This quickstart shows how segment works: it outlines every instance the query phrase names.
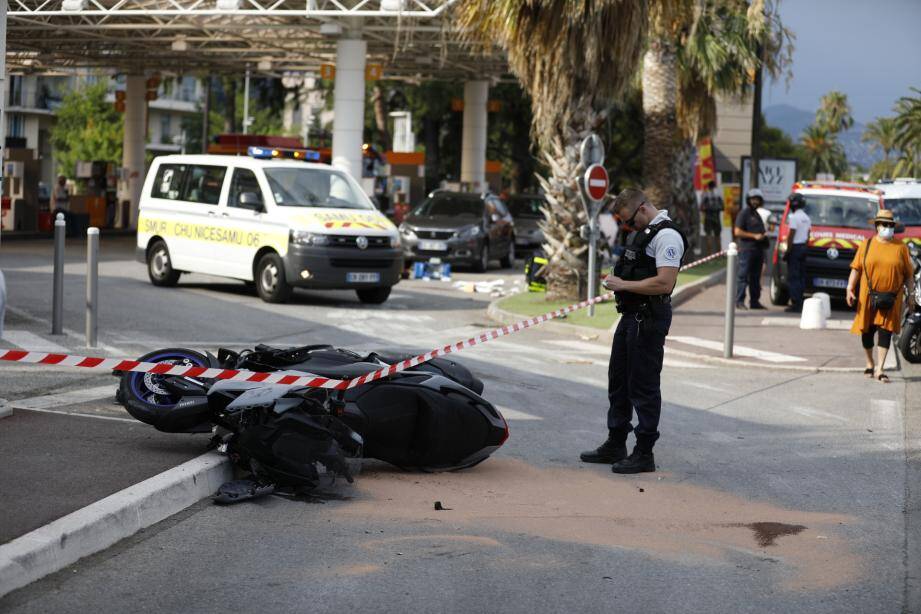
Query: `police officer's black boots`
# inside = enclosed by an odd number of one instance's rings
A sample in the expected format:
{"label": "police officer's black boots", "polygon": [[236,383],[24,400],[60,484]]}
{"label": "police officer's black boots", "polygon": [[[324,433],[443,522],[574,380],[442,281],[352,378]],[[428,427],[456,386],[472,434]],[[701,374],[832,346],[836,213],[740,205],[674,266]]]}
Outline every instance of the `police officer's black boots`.
{"label": "police officer's black boots", "polygon": [[579,457],[583,462],[612,464],[627,458],[626,439],[626,433],[616,433],[612,430],[609,430],[609,436],[607,440],[594,450],[582,452]]}
{"label": "police officer's black boots", "polygon": [[654,472],[656,469],[654,456],[652,450],[643,450],[637,446],[629,456],[617,462],[612,465],[612,472],[620,474],[634,474],[644,472]]}

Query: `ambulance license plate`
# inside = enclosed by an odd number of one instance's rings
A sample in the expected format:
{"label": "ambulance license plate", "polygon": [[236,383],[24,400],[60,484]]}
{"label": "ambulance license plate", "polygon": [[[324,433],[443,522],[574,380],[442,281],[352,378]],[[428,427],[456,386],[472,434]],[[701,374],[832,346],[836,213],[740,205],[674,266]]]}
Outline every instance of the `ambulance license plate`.
{"label": "ambulance license plate", "polygon": [[447,251],[448,246],[446,242],[440,241],[420,240],[419,245],[419,249],[427,251]]}
{"label": "ambulance license plate", "polygon": [[843,279],[821,278],[813,278],[813,285],[820,288],[847,289],[847,280]]}
{"label": "ambulance license plate", "polygon": [[345,276],[348,283],[375,283],[380,281],[380,273],[376,272],[350,272]]}

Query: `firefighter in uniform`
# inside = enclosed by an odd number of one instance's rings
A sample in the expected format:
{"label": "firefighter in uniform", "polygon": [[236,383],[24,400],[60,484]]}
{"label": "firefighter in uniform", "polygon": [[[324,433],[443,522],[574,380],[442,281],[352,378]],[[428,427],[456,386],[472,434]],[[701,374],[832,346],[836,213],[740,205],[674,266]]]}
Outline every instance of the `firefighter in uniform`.
{"label": "firefighter in uniform", "polygon": [[[661,409],[660,377],[663,361],[665,338],[672,322],[671,294],[675,286],[681,262],[688,245],[687,240],[665,211],[660,211],[648,202],[643,192],[636,189],[626,189],[615,198],[612,207],[615,214],[631,231],[624,254],[615,267],[612,275],[605,278],[604,286],[616,293],[617,310],[622,314],[615,332],[608,373],[608,439],[598,448],[581,454],[581,461],[612,464],[612,472],[624,474],[656,471],[652,448],[659,436],[658,427]],[[632,453],[627,456],[626,439],[631,431],[635,432],[636,444]],[[632,426],[632,415],[635,410],[637,417],[637,427]]]}

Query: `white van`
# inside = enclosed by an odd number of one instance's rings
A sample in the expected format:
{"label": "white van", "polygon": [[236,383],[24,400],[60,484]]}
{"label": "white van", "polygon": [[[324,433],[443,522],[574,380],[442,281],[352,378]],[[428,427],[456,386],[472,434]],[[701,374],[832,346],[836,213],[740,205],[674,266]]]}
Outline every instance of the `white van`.
{"label": "white van", "polygon": [[293,159],[280,159],[286,152],[252,146],[249,156],[199,155],[172,155],[155,158],[147,175],[140,201],[137,242],[137,259],[147,264],[150,280],[155,286],[174,286],[183,272],[199,272],[253,282],[260,297],[267,302],[286,302],[293,287],[321,289],[354,289],[362,303],[384,303],[403,272],[403,257],[398,230],[371,202],[354,178],[330,166]]}

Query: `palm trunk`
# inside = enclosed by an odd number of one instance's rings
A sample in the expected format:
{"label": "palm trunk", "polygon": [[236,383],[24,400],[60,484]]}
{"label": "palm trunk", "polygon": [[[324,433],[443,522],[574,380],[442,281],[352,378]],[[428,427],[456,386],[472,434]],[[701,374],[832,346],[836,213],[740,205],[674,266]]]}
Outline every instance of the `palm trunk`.
{"label": "palm trunk", "polygon": [[563,134],[553,138],[551,142],[542,146],[542,154],[549,170],[549,177],[537,176],[549,205],[544,212],[545,218],[541,224],[545,242],[543,248],[548,260],[545,270],[547,281],[547,301],[562,300],[572,301],[585,299],[588,283],[588,244],[580,235],[580,228],[588,222],[587,214],[580,198],[577,178],[582,170],[580,159],[580,146],[583,139],[603,122],[604,116],[593,110],[588,99],[584,98],[576,103],[568,125],[563,129]]}
{"label": "palm trunk", "polygon": [[677,63],[674,46],[663,38],[650,40],[650,46],[644,57],[642,81],[643,91],[643,107],[645,124],[644,167],[645,193],[653,206],[674,212],[672,189],[674,182],[674,159],[677,143]]}
{"label": "palm trunk", "polygon": [[700,234],[700,218],[698,211],[696,195],[694,191],[694,165],[696,148],[694,142],[690,139],[684,138],[676,149],[673,164],[672,209],[669,216],[686,231],[687,237],[692,249],[698,246]]}

